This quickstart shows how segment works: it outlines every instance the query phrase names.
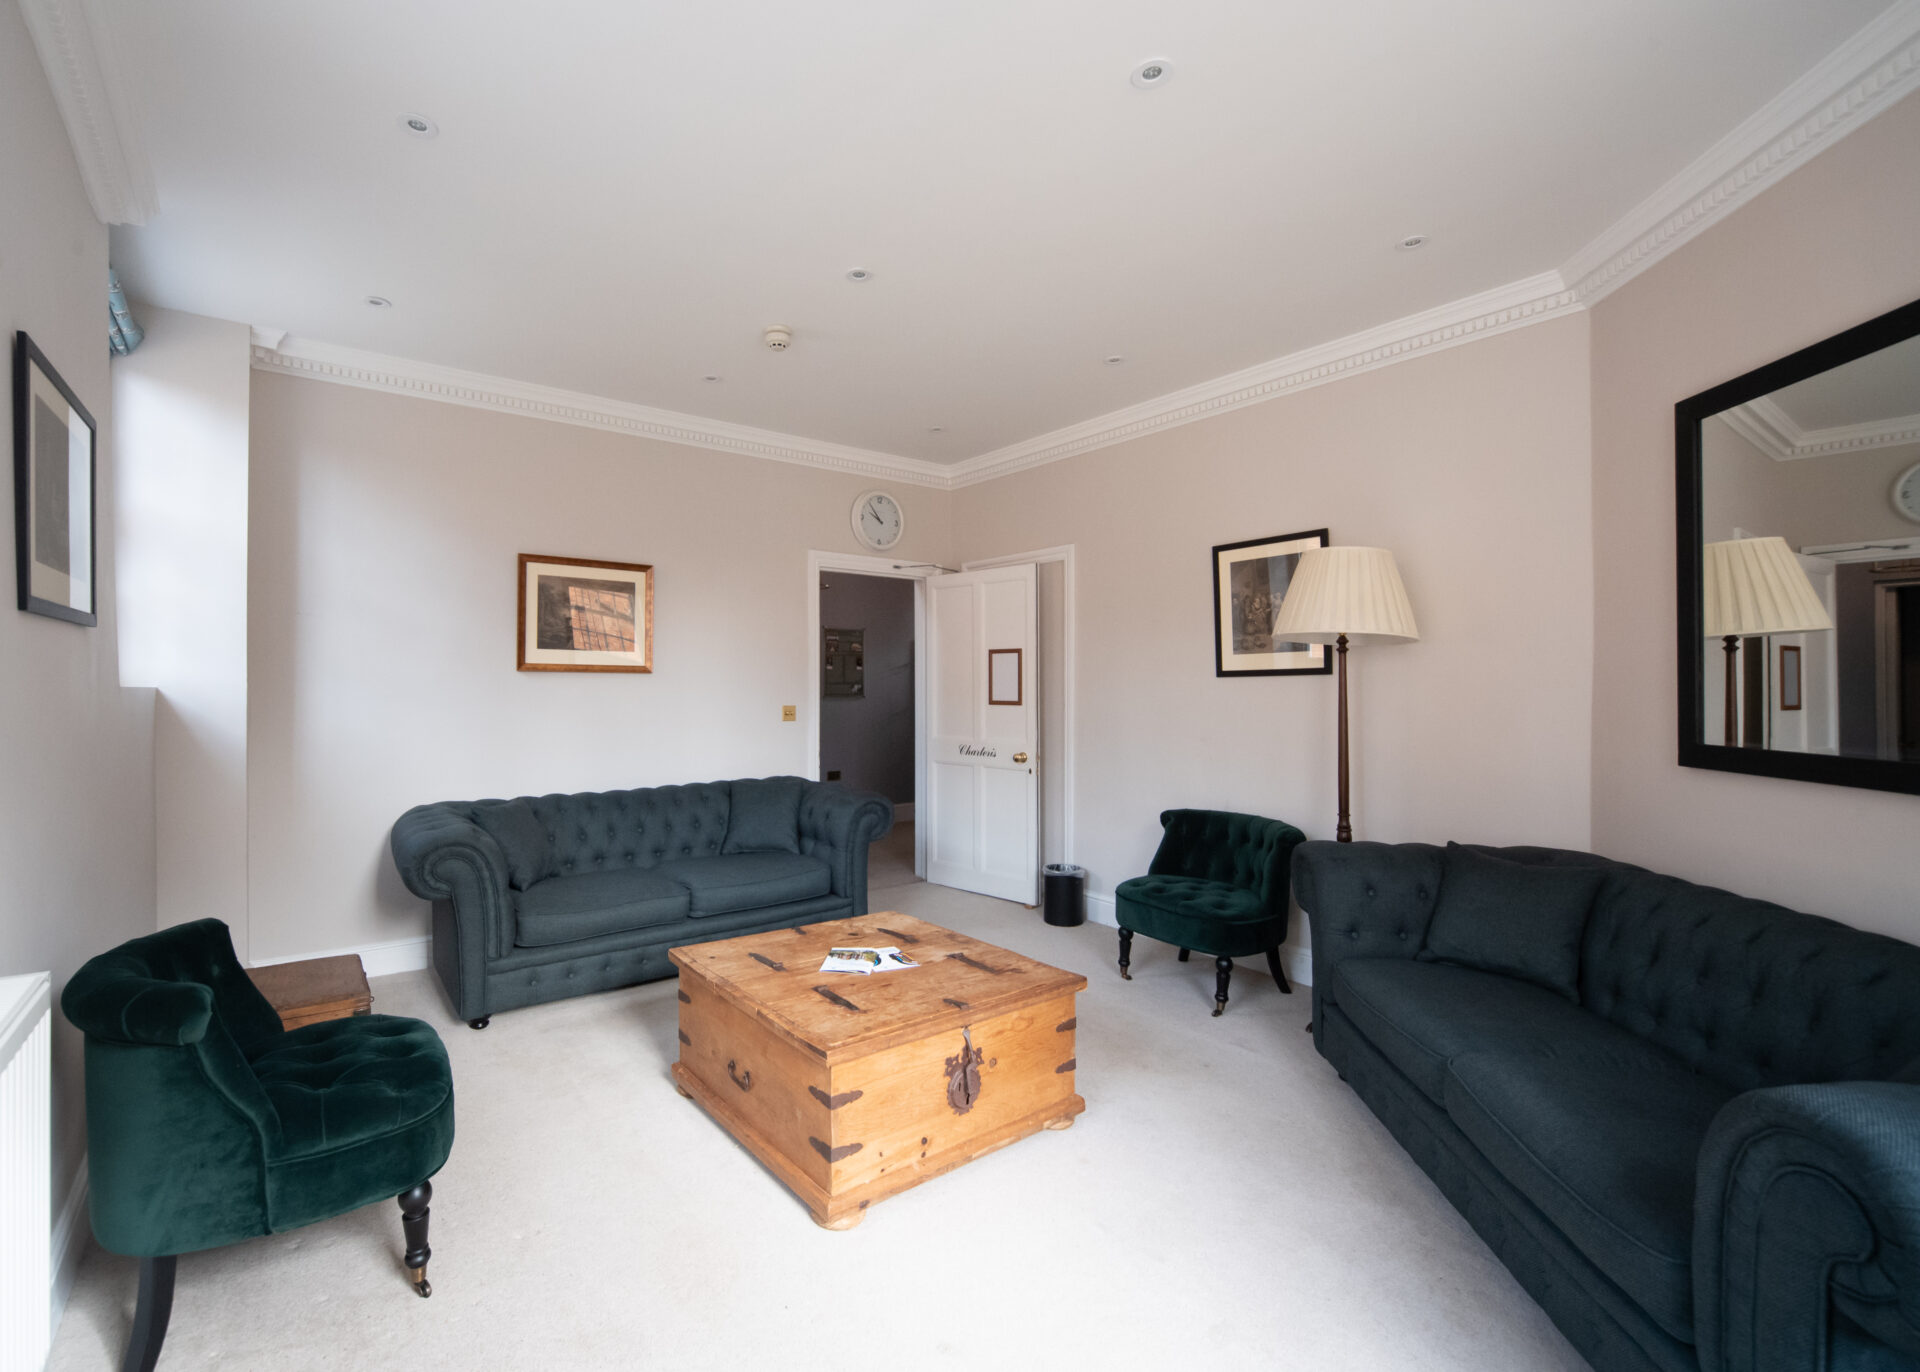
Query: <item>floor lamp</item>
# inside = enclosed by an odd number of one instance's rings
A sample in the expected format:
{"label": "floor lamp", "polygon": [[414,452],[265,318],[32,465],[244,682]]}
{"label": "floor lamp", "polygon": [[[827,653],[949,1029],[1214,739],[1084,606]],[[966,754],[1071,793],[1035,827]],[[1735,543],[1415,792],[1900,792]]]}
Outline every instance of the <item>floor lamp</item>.
{"label": "floor lamp", "polygon": [[1349,733],[1346,653],[1350,645],[1412,641],[1420,636],[1392,553],[1382,548],[1339,546],[1308,550],[1301,554],[1270,636],[1274,642],[1330,643],[1335,646],[1338,684],[1338,805],[1337,842],[1352,842],[1349,800]]}
{"label": "floor lamp", "polygon": [[1739,747],[1736,657],[1741,637],[1830,630],[1835,626],[1790,546],[1781,537],[1760,537],[1708,543],[1703,547],[1703,636],[1722,639],[1725,653],[1724,746]]}

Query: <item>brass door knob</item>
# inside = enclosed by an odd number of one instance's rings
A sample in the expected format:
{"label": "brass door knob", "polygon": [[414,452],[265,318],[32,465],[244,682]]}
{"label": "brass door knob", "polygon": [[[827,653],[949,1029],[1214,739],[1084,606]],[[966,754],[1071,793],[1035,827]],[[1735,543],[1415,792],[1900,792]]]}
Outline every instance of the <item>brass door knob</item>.
{"label": "brass door knob", "polygon": [[1024,752],[1018,752],[1013,755],[1012,760],[1017,764],[1023,764],[1028,761],[1028,753]]}

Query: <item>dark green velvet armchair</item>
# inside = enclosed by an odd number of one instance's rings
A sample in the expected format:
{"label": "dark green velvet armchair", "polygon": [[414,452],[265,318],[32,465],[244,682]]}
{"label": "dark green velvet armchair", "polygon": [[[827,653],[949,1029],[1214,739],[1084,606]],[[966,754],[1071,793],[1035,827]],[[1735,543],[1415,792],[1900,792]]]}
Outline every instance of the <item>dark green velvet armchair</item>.
{"label": "dark green velvet armchair", "polygon": [[1136,932],[1179,947],[1183,963],[1195,949],[1216,959],[1215,1017],[1224,1013],[1234,958],[1264,954],[1279,990],[1291,993],[1277,950],[1287,937],[1289,917],[1289,875],[1293,851],[1305,838],[1299,829],[1280,821],[1241,813],[1178,809],[1162,812],[1163,837],[1145,876],[1122,881],[1115,891],[1122,977],[1130,980],[1132,938]]}
{"label": "dark green velvet armchair", "polygon": [[289,1031],[237,961],[226,925],[207,918],[136,939],[89,961],[70,979],[61,997],[64,1014],[84,1033],[91,1218],[96,1239],[109,1251],[142,1259],[139,1304],[124,1369],[151,1369],[166,1335],[177,1256],[296,1228],[381,1200],[399,1200],[407,1245],[404,1261],[418,1295],[432,1294],[426,1278],[429,1181],[449,1156],[455,1126],[451,1074],[444,1046],[430,1025],[385,1014],[328,1021]]}

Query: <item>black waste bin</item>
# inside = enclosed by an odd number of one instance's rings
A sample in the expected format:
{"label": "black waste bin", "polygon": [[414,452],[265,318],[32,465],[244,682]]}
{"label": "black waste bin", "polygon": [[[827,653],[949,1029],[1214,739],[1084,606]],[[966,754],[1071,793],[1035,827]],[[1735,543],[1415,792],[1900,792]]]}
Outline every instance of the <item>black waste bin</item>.
{"label": "black waste bin", "polygon": [[1057,926],[1079,926],[1086,922],[1086,869],[1072,864],[1047,864],[1044,868],[1044,919],[1047,924]]}

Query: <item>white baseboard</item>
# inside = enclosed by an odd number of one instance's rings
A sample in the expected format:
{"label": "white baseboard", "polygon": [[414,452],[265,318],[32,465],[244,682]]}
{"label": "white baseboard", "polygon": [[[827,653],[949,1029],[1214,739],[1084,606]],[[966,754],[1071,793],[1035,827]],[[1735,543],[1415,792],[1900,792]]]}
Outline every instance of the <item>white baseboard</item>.
{"label": "white baseboard", "polygon": [[[1311,949],[1288,944],[1281,949],[1282,964],[1291,983],[1301,986],[1312,986],[1312,964]],[[1115,899],[1112,895],[1089,892],[1086,897],[1089,921],[1118,929]],[[1246,969],[1266,973],[1265,959],[1248,959],[1239,964]]]}
{"label": "white baseboard", "polygon": [[268,966],[316,958],[351,954],[359,955],[368,978],[427,969],[430,964],[431,937],[420,937],[376,944],[314,951],[283,956],[253,959],[251,966]]}
{"label": "white baseboard", "polygon": [[87,1157],[83,1156],[74,1180],[54,1222],[51,1234],[51,1307],[50,1332],[56,1334],[74,1285],[80,1260],[84,1254],[89,1227],[85,1219],[89,1177]]}
{"label": "white baseboard", "polygon": [[896,823],[913,823],[915,818],[915,802],[905,802],[894,804],[894,819]]}

